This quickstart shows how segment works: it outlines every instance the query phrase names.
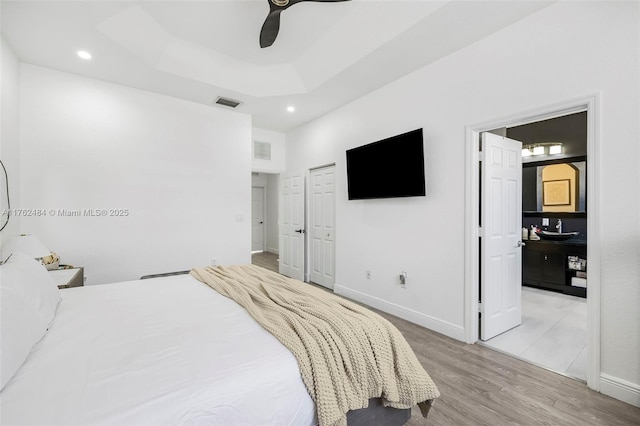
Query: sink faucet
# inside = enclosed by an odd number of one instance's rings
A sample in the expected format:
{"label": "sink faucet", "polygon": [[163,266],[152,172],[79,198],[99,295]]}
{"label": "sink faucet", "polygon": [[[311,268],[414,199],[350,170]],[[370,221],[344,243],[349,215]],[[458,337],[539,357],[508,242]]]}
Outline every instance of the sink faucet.
{"label": "sink faucet", "polygon": [[562,233],[562,223],[561,219],[558,219],[557,223],[555,227],[556,228],[558,233]]}

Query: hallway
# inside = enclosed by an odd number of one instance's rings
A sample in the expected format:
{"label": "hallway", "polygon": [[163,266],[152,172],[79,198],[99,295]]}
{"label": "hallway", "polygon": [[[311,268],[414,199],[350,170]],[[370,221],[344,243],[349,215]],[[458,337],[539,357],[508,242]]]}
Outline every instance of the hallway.
{"label": "hallway", "polygon": [[264,251],[262,252],[252,253],[252,264],[256,265],[275,272],[279,272],[278,263],[278,255],[276,254]]}

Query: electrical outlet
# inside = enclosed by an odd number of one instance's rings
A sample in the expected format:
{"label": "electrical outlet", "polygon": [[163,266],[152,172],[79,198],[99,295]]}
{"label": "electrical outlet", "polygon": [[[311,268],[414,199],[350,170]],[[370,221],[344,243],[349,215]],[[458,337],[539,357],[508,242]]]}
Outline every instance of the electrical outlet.
{"label": "electrical outlet", "polygon": [[211,261],[211,265],[212,267],[216,267],[217,265],[217,260],[216,258],[212,258]]}
{"label": "electrical outlet", "polygon": [[367,270],[366,273],[366,279],[369,280],[371,279],[371,271]]}
{"label": "electrical outlet", "polygon": [[549,226],[549,218],[542,218],[542,226]]}

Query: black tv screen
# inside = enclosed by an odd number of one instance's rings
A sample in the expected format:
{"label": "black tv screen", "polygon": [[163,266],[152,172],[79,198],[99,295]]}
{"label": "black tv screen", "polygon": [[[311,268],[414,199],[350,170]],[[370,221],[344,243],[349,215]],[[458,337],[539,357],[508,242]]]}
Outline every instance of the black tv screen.
{"label": "black tv screen", "polygon": [[421,128],[413,131],[351,149],[346,152],[347,162],[348,194],[349,200],[425,196],[425,182],[423,132]]}

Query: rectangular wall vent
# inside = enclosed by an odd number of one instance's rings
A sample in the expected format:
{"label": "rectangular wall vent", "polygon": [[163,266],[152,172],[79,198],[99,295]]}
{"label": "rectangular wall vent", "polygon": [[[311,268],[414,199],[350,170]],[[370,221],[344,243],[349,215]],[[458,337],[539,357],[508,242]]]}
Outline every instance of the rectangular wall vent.
{"label": "rectangular wall vent", "polygon": [[271,144],[264,142],[254,141],[254,158],[264,160],[271,160]]}
{"label": "rectangular wall vent", "polygon": [[221,105],[233,108],[235,108],[241,104],[241,102],[229,98],[219,97],[215,100],[215,104]]}

